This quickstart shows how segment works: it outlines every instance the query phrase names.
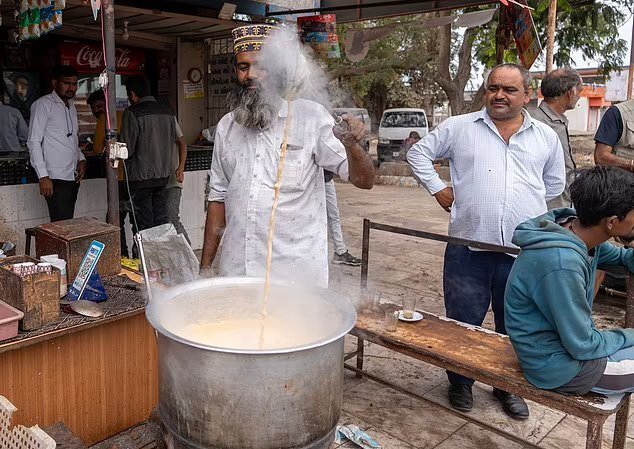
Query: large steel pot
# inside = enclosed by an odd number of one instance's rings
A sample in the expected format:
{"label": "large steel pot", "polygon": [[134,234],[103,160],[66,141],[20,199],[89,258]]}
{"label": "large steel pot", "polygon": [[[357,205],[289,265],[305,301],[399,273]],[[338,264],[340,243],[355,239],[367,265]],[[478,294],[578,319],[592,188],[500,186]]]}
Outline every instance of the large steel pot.
{"label": "large steel pot", "polygon": [[[303,293],[296,298],[298,305],[290,308],[288,320],[296,319],[295,314],[305,308],[311,320],[327,320],[326,332],[316,340],[277,349],[235,349],[210,345],[193,340],[179,331],[179,326],[192,320],[227,319],[238,316],[260,316],[263,280],[248,278],[220,278],[202,280],[169,289],[163,297],[154,300],[147,306],[147,318],[158,332],[159,360],[159,403],[160,413],[175,448],[247,449],[330,448],[341,410],[343,387],[343,356],[344,336],[353,327],[356,320],[356,310],[346,298],[326,290]],[[285,313],[284,308],[275,307],[275,294],[289,289],[285,286],[275,285],[271,297],[271,313]],[[328,313],[320,313],[316,304],[325,305]]]}

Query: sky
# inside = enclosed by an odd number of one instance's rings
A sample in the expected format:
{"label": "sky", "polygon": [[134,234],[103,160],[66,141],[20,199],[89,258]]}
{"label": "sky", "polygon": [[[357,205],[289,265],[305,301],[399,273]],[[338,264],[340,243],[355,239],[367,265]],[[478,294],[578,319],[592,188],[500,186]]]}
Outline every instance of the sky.
{"label": "sky", "polygon": [[[619,36],[627,42],[627,51],[626,55],[624,59],[624,65],[629,65],[630,57],[630,50],[632,42],[632,22],[634,19],[631,14],[628,20],[623,24],[619,28]],[[576,64],[575,68],[590,68],[598,66],[597,61],[590,60],[584,61],[581,52],[577,52],[572,56]]]}

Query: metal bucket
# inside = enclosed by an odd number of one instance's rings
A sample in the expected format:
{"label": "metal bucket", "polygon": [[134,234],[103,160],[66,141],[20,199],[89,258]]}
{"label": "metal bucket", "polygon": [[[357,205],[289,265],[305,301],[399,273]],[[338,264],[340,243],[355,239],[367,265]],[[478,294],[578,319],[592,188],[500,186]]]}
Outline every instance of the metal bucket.
{"label": "metal bucket", "polygon": [[147,318],[158,332],[159,360],[159,403],[160,413],[174,448],[246,449],[330,448],[340,415],[343,389],[343,356],[344,336],[353,327],[356,320],[356,311],[347,299],[327,290],[305,292],[293,299],[293,303],[276,303],[276,298],[290,295],[289,286],[275,285],[272,290],[270,309],[272,315],[289,314],[280,318],[291,326],[299,310],[307,313],[298,324],[309,327],[314,323],[325,320],[324,333],[317,338],[299,339],[300,345],[287,344],[279,348],[258,349],[241,347],[233,348],[203,343],[180,330],[183,325],[192,321],[200,322],[230,320],[236,317],[260,317],[263,280],[248,278],[219,278],[202,280],[169,289],[165,295],[152,301],[147,308]]}

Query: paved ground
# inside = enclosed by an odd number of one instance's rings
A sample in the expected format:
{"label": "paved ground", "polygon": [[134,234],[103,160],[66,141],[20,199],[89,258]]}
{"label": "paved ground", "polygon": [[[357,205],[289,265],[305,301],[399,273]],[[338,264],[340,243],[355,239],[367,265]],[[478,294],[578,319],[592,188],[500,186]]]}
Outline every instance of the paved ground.
{"label": "paved ground", "polygon": [[[358,380],[347,372],[342,422],[357,424],[365,429],[387,449],[416,448],[459,449],[514,449],[520,447],[517,443],[479,427],[444,410],[369,380]],[[442,290],[442,244],[372,230],[369,273],[371,285],[382,293],[382,301],[398,303],[403,294],[414,294],[420,298],[419,307],[443,315]],[[372,191],[362,191],[345,184],[337,184],[344,236],[352,254],[360,256],[363,217],[383,223],[446,234],[448,216],[425,191],[415,188],[376,186]],[[524,423],[508,419],[490,393],[490,387],[477,383],[474,389],[476,406],[470,415],[545,448],[568,449],[585,447],[585,422],[535,404],[530,404],[531,418]],[[437,403],[446,405],[446,378],[442,370],[371,344],[366,349],[366,369]],[[353,295],[359,290],[359,268],[331,265],[331,288]],[[622,317],[621,310],[599,305],[596,320],[603,326],[616,325]],[[604,430],[604,447],[610,447],[614,419],[610,419]],[[630,422],[628,447],[634,449],[634,423]],[[354,337],[347,337],[350,350],[356,345]],[[493,327],[490,315],[484,326]]]}

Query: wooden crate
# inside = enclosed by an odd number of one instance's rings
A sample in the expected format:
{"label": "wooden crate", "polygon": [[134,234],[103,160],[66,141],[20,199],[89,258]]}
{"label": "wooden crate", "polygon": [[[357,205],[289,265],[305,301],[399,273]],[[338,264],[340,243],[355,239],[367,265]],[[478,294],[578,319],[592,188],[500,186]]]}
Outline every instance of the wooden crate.
{"label": "wooden crate", "polygon": [[59,321],[60,313],[59,289],[60,285],[60,271],[54,267],[52,273],[36,273],[23,278],[10,270],[9,266],[16,263],[29,262],[39,263],[39,260],[26,256],[13,256],[2,260],[0,271],[0,299],[24,313],[24,317],[20,324],[20,330],[27,331],[38,329],[44,325]]}
{"label": "wooden crate", "polygon": [[97,265],[97,270],[101,276],[118,275],[121,269],[121,252],[119,227],[88,217],[74,219],[44,224],[37,226],[35,235],[36,243],[36,253],[37,257],[50,254],[56,254],[67,262],[68,285],[70,286],[78,273],[79,267],[92,241],[97,240],[105,245],[104,250]]}

